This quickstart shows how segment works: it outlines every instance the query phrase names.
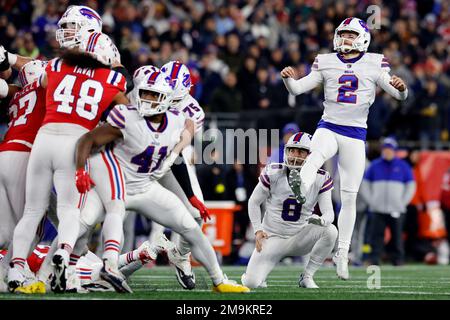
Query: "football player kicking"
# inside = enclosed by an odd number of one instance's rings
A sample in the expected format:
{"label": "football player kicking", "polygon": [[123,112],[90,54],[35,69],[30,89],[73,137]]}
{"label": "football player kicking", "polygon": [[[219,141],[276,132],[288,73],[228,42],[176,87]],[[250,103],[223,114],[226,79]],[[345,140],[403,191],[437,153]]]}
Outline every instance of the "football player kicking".
{"label": "football player kicking", "polygon": [[[138,87],[136,100],[138,107],[121,105],[113,108],[107,119],[107,123],[95,129],[81,138],[77,148],[77,165],[78,171],[83,171],[85,161],[89,158],[92,148],[107,145],[107,149],[123,169],[125,177],[127,193],[125,203],[127,209],[132,210],[165,226],[182,235],[190,244],[193,254],[207,270],[214,284],[213,291],[218,292],[249,292],[248,288],[228,280],[224,275],[219,265],[211,245],[192,216],[179,198],[175,194],[161,186],[158,182],[151,179],[153,173],[158,173],[164,166],[163,162],[173,149],[180,146],[179,141],[186,140],[188,144],[191,138],[189,130],[184,127],[190,122],[177,110],[170,109],[172,89],[169,83],[160,72],[154,72],[147,75]],[[85,223],[91,226],[102,216],[102,206],[93,204],[90,196],[82,213],[85,218]],[[78,186],[89,190],[92,181],[89,174],[84,172],[84,181],[77,181]],[[97,154],[90,158],[92,174],[95,169],[93,165],[95,157],[102,156]],[[178,253],[176,249],[168,251],[169,261],[172,255]],[[101,181],[94,181],[98,186]]]}
{"label": "football player kicking", "polygon": [[348,254],[356,216],[356,199],[365,169],[365,144],[368,112],[370,107],[375,100],[377,85],[398,100],[405,100],[408,94],[407,87],[401,78],[389,75],[390,67],[388,61],[382,54],[366,53],[370,43],[370,32],[365,22],[357,18],[347,18],[335,29],[334,42],[334,49],[338,53],[318,54],[308,75],[298,80],[296,71],[291,67],[284,68],[280,73],[290,94],[299,95],[323,84],[324,88],[324,112],[312,139],[311,148],[311,153],[300,172],[301,182],[300,188],[303,195],[303,201],[316,180],[317,173],[326,160],[338,153],[338,169],[340,177],[340,193],[342,206],[338,218],[339,237],[338,242],[338,249],[333,259],[336,264],[337,273],[338,277],[344,280],[349,279],[348,262]]}
{"label": "football player kicking", "polygon": [[[309,154],[311,141],[311,136],[306,133],[300,132],[293,135],[286,144],[284,148],[284,163],[274,163],[267,165],[260,176],[258,184],[250,197],[248,207],[250,219],[255,232],[256,240],[256,245],[245,272],[241,278],[242,284],[250,288],[265,287],[267,276],[280,260],[287,256],[301,256],[311,254],[304,271],[300,276],[299,286],[306,288],[318,288],[313,279],[315,273],[333,249],[337,238],[337,229],[332,223],[334,219],[334,214],[331,197],[331,191],[333,187],[333,181],[328,172],[319,169],[314,182],[306,196],[306,200],[303,204],[298,201],[300,195],[298,191],[299,179],[299,170],[303,165]],[[313,214],[317,202],[322,215]],[[262,220],[261,207],[265,203],[266,211]]]}

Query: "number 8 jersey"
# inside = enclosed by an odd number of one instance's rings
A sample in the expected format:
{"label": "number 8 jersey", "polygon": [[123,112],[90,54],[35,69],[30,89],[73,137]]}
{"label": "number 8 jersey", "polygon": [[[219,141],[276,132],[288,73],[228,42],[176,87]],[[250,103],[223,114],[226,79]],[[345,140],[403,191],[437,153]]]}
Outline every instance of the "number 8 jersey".
{"label": "number 8 jersey", "polygon": [[48,83],[46,97],[46,114],[42,125],[50,123],[67,123],[76,124],[90,130],[96,127],[103,113],[110,105],[116,95],[120,92],[125,92],[126,86],[126,80],[119,72],[105,68],[92,69],[68,65],[60,58],[55,58],[49,62],[46,68]]}
{"label": "number 8 jersey", "polygon": [[119,140],[112,145],[106,147],[113,150],[113,154],[117,157],[121,167],[124,171],[127,193],[131,195],[143,192],[154,182],[150,179],[151,175],[159,170],[164,160],[174,147],[180,140],[180,135],[184,128],[186,119],[182,113],[175,109],[170,109],[164,113],[162,122],[158,124],[152,122],[147,118],[140,116],[136,108],[130,105],[116,105],[109,113],[107,121],[110,125],[121,130],[124,139]]}
{"label": "number 8 jersey", "polygon": [[306,202],[302,205],[298,203],[288,183],[288,169],[283,163],[273,163],[267,165],[261,173],[259,180],[262,185],[269,190],[270,194],[266,202],[266,210],[263,220],[263,229],[271,233],[281,235],[288,237],[296,234],[300,228],[313,213],[320,194],[333,189],[333,181],[328,172],[320,169],[316,177],[316,180],[306,196]]}

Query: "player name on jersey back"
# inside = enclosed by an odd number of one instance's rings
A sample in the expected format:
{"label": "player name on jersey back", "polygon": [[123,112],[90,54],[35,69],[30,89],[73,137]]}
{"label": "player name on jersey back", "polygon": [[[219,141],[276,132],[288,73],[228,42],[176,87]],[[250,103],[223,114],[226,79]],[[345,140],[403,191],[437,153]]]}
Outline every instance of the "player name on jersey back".
{"label": "player name on jersey back", "polygon": [[8,110],[9,112],[10,121],[8,124],[8,130],[3,141],[0,145],[0,151],[23,151],[30,152],[37,133],[41,125],[45,115],[45,98],[46,92],[40,85],[38,80],[27,85],[15,94],[10,102]]}
{"label": "player name on jersey back", "polygon": [[125,92],[126,85],[126,81],[122,74],[114,70],[103,68],[82,68],[78,66],[69,65],[59,58],[55,58],[48,63],[46,70],[48,80],[46,100],[47,100],[46,114],[43,124],[52,123],[64,123],[75,124],[91,130],[97,125],[103,113],[111,104],[115,96],[120,92]]}

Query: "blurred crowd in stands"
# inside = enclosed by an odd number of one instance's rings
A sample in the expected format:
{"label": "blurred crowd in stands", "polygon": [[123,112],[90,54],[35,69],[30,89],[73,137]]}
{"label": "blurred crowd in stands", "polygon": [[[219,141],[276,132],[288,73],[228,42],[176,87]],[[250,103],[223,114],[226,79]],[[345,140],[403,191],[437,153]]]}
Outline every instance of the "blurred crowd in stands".
{"label": "blurred crowd in stands", "polygon": [[[194,84],[192,94],[200,103],[207,114],[234,114],[240,128],[281,128],[294,121],[282,131],[283,136],[292,131],[292,126],[298,125],[302,131],[313,133],[322,113],[323,89],[319,88],[297,97],[289,96],[278,74],[284,66],[295,66],[301,76],[308,74],[315,55],[332,51],[334,30],[345,17],[356,16],[366,20],[374,11],[367,13],[367,6],[377,5],[380,10],[380,28],[371,30],[372,39],[369,51],[384,54],[391,63],[392,73],[402,77],[410,88],[408,101],[400,103],[380,91],[370,111],[368,122],[368,140],[377,141],[384,136],[394,136],[400,141],[416,141],[419,148],[439,149],[449,141],[450,118],[450,0],[444,0],[343,0],[339,1],[319,0],[123,0],[93,0],[81,1],[59,0],[0,0],[0,43],[9,51],[39,59],[48,59],[58,55],[59,46],[54,37],[58,20],[69,4],[83,4],[97,10],[103,18],[103,31],[111,36],[120,50],[123,64],[131,73],[141,65],[151,64],[159,67],[170,60],[180,60],[189,66]],[[237,161],[234,165],[224,166],[218,165],[199,167],[198,174],[207,200],[235,200],[244,205],[234,232],[237,239],[244,239],[247,222],[245,205],[257,180],[259,167],[247,166]],[[4,131],[7,120],[5,108],[1,108],[1,121]],[[273,150],[272,154],[266,154],[272,159],[279,154],[279,150]],[[375,149],[374,155],[369,152],[369,159],[373,159],[380,151]]]}

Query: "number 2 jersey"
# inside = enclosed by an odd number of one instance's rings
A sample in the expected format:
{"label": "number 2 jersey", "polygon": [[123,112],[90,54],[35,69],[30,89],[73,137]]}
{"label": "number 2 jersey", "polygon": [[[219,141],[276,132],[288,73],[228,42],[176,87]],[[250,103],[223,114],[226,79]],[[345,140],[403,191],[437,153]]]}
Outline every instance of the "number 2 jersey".
{"label": "number 2 jersey", "polygon": [[45,115],[45,99],[46,93],[45,89],[41,87],[39,81],[32,82],[24,87],[14,95],[9,104],[9,113],[10,121],[8,124],[8,130],[3,141],[0,144],[0,151],[19,151],[30,152],[34,141]]}
{"label": "number 2 jersey", "polygon": [[283,163],[273,163],[267,165],[261,173],[259,179],[262,185],[269,190],[270,194],[266,202],[266,209],[263,220],[263,229],[271,233],[283,236],[291,236],[297,233],[299,229],[313,213],[320,194],[333,188],[333,181],[329,173],[326,171],[319,169],[315,181],[306,197],[306,202],[302,205],[298,203],[288,183],[288,169]]}
{"label": "number 2 jersey", "polygon": [[127,193],[132,195],[146,191],[149,185],[155,182],[150,179],[151,175],[161,169],[161,165],[166,157],[180,140],[180,135],[184,128],[186,119],[182,113],[175,109],[170,109],[163,114],[163,119],[161,123],[153,123],[147,118],[142,117],[134,106],[116,105],[110,112],[107,118],[107,122],[112,126],[121,130],[123,138],[112,144],[106,147],[113,150],[113,154],[117,157],[125,176]]}
{"label": "number 2 jersey", "polygon": [[48,63],[46,70],[48,82],[46,100],[46,114],[42,125],[50,123],[66,123],[75,124],[83,127],[89,131],[96,127],[103,113],[110,105],[116,95],[120,92],[125,92],[126,86],[126,81],[122,74],[116,71],[105,68],[99,68],[95,69],[78,67],[69,65],[59,58],[55,58]]}

